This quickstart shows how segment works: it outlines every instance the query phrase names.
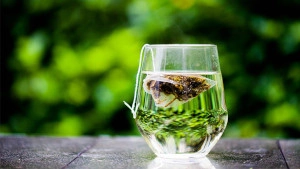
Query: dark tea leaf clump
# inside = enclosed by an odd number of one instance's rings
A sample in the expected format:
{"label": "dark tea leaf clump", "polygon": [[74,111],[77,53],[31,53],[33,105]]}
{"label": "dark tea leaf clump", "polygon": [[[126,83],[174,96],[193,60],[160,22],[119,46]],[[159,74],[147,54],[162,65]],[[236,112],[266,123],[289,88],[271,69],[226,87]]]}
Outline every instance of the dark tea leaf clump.
{"label": "dark tea leaf clump", "polygon": [[161,76],[157,75],[148,75],[144,80],[144,88],[147,93],[151,94],[155,102],[158,107],[169,107],[178,105],[186,102],[197,96],[201,93],[209,89],[216,84],[215,82],[209,79],[202,76],[190,75],[165,75]]}

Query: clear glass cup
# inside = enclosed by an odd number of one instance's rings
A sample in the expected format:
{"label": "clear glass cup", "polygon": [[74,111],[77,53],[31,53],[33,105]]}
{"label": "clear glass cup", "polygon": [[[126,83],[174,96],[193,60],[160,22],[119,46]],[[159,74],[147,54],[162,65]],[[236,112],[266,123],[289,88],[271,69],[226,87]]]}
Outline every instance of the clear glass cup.
{"label": "clear glass cup", "polygon": [[228,115],[225,101],[224,90],[218,55],[217,46],[209,44],[155,44],[153,45],[145,44],[141,51],[139,67],[136,80],[136,86],[133,104],[132,107],[125,103],[131,110],[137,126],[141,134],[149,146],[158,157],[169,159],[188,159],[205,157],[210,151],[220,138],[226,127],[228,119]]}

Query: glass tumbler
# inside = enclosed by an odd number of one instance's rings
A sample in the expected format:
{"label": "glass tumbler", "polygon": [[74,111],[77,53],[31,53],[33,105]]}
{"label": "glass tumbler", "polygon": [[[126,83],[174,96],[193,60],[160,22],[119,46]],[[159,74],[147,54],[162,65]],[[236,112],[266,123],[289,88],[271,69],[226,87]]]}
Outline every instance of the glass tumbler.
{"label": "glass tumbler", "polygon": [[210,151],[220,138],[226,127],[228,119],[228,115],[225,101],[224,90],[218,55],[217,46],[210,44],[145,44],[141,50],[139,68],[137,74],[134,98],[132,107],[125,103],[131,110],[137,126],[141,134],[154,153],[159,157],[169,159],[188,159],[205,157]]}

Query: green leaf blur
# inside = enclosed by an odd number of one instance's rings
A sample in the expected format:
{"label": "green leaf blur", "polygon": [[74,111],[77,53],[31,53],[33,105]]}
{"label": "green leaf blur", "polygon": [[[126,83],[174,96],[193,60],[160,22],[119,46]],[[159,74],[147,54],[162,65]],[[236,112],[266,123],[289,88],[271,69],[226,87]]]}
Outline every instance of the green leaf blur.
{"label": "green leaf blur", "polygon": [[55,0],[49,1],[27,0],[1,0],[1,113],[0,134],[17,133],[32,135],[58,135],[62,136],[91,135],[139,135],[130,111],[122,102],[132,103],[140,50],[143,44],[189,43],[216,44],[218,47],[225,88],[226,102],[229,114],[229,121],[223,137],[256,137],[289,138],[300,137],[300,40],[299,1],[287,0],[279,0],[270,5],[262,3],[258,0],[242,0],[238,2],[231,0],[95,0]]}

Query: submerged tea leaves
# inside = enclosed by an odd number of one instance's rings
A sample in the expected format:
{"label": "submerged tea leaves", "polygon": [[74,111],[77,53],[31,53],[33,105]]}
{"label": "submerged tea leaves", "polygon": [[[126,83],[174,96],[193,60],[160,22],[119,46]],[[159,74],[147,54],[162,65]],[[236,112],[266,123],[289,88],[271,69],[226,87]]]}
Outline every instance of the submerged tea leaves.
{"label": "submerged tea leaves", "polygon": [[151,133],[155,133],[155,137],[159,140],[165,141],[168,137],[173,136],[175,140],[179,141],[182,139],[186,139],[187,145],[192,147],[199,144],[204,139],[209,135],[213,138],[223,132],[226,125],[226,121],[227,111],[219,111],[215,110],[207,111],[196,110],[190,111],[185,111],[179,112],[172,109],[156,111],[138,111],[138,115],[136,121],[140,129],[144,132],[150,134]]}

